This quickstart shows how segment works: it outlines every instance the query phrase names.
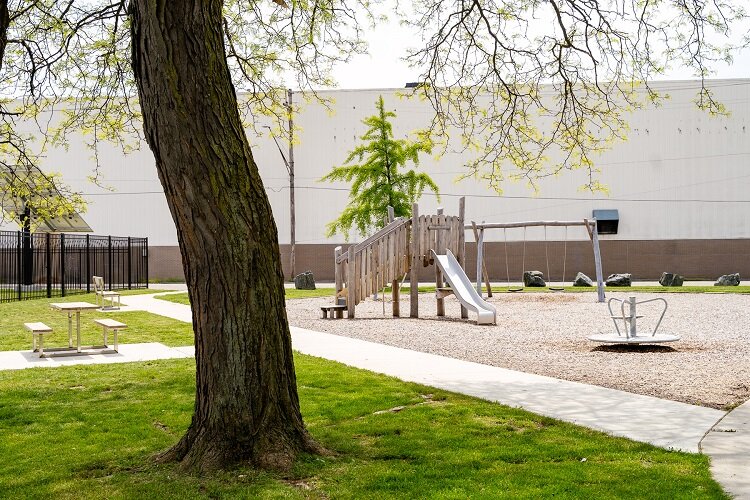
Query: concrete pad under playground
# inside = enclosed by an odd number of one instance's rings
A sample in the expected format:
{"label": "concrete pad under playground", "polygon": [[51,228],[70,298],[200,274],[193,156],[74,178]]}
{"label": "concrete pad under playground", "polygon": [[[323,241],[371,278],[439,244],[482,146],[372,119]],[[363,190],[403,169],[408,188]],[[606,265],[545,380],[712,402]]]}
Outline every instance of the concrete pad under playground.
{"label": "concrete pad under playground", "polygon": [[[38,367],[56,367],[87,364],[103,364],[148,361],[163,359],[185,358],[194,356],[177,349],[168,347],[160,343],[136,343],[134,344],[119,344],[119,352],[96,353],[92,354],[71,352],[40,358],[38,353],[30,351],[12,351],[0,352],[0,370],[13,370]],[[45,354],[51,354],[47,350]]]}

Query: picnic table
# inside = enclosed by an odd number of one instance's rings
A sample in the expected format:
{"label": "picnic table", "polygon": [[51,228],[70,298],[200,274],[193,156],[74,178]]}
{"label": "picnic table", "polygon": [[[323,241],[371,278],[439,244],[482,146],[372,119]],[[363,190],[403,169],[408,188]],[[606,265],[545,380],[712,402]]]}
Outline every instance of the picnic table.
{"label": "picnic table", "polygon": [[72,318],[74,312],[76,316],[76,349],[79,354],[81,351],[80,314],[84,310],[88,310],[99,309],[99,305],[86,302],[67,302],[63,303],[51,303],[50,306],[54,309],[68,313],[68,332],[69,344],[68,349],[73,349],[72,334]]}

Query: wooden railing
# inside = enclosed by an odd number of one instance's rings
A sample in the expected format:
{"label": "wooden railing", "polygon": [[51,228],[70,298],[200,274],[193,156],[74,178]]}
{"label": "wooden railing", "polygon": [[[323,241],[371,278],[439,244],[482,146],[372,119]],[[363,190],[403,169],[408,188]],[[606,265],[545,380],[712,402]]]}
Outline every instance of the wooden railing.
{"label": "wooden railing", "polygon": [[347,252],[343,252],[341,247],[335,248],[335,276],[337,294],[341,291],[346,283],[349,316],[353,316],[353,307],[369,296],[388,286],[398,289],[398,280],[409,271],[411,256],[409,250],[411,219],[398,218],[359,244],[350,246]]}
{"label": "wooden railing", "polygon": [[[335,278],[337,297],[346,297],[348,317],[354,318],[354,307],[368,296],[374,294],[388,286],[392,287],[393,301],[393,316],[399,316],[399,280],[411,271],[411,306],[410,316],[418,317],[418,292],[417,267],[433,265],[432,250],[442,255],[449,249],[464,266],[464,198],[459,199],[459,216],[446,216],[440,208],[437,215],[419,215],[417,203],[412,205],[412,218],[393,218],[393,210],[389,210],[390,223],[360,243],[350,246],[345,253],[340,245],[335,248]],[[443,286],[442,274],[436,268],[436,284],[439,288]],[[442,314],[442,298],[438,298],[438,315]]]}
{"label": "wooden railing", "polygon": [[450,216],[440,214],[436,215],[425,215],[419,216],[418,230],[416,231],[418,240],[417,250],[417,254],[425,267],[434,264],[431,249],[440,254],[444,254],[446,249],[450,250],[453,254],[457,256],[463,252],[459,250],[462,244],[464,227],[463,220],[457,216]]}

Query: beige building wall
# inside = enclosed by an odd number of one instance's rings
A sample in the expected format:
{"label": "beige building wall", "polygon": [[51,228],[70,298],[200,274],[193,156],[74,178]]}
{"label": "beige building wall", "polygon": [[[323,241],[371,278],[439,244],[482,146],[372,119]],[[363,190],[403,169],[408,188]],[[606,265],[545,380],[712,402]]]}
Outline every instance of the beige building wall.
{"label": "beige building wall", "polygon": [[[731,113],[726,117],[712,117],[697,109],[692,102],[698,89],[697,82],[679,81],[660,82],[654,85],[671,96],[660,108],[648,107],[631,114],[629,138],[598,159],[599,179],[609,187],[609,193],[587,193],[578,189],[587,181],[583,172],[572,172],[541,182],[538,195],[522,184],[506,183],[502,197],[474,179],[456,182],[469,157],[462,153],[448,153],[440,158],[424,157],[419,168],[429,173],[441,188],[442,200],[427,194],[420,202],[420,213],[431,213],[441,204],[447,213],[456,213],[459,196],[466,196],[466,220],[501,222],[549,219],[584,219],[595,209],[618,209],[620,216],[619,234],[602,236],[605,272],[632,272],[636,278],[651,279],[668,270],[700,279],[732,271],[750,275],[747,256],[750,233],[750,160],[748,121],[750,114],[750,80],[715,80],[709,85]],[[375,100],[382,94],[387,108],[397,112],[393,130],[398,138],[428,124],[432,113],[427,103],[401,97],[405,89],[324,91],[319,94],[329,99],[328,107],[293,94],[301,109],[295,120],[300,132],[295,146],[297,271],[311,270],[321,279],[331,279],[333,247],[345,243],[344,237],[325,238],[325,227],[347,204],[348,186],[318,182],[334,165],[341,165],[366,129],[361,120],[375,113]],[[79,137],[68,150],[50,150],[43,162],[47,170],[61,172],[69,184],[84,193],[90,208],[85,218],[96,233],[149,237],[152,278],[179,277],[181,268],[175,229],[147,145],[127,157],[116,147],[105,147],[101,152],[100,187],[86,180],[92,172],[91,152]],[[261,137],[248,133],[275,214],[284,262],[288,269],[289,217],[288,175],[275,144],[267,134]],[[509,265],[512,275],[520,275],[519,246],[524,237],[523,230],[488,231],[490,270],[495,279],[505,278],[504,237],[510,242]],[[566,272],[570,277],[593,262],[583,229],[550,228],[545,236],[549,242],[571,241],[568,247]],[[527,231],[527,260],[543,252],[545,235],[541,229]],[[553,278],[562,271],[560,249],[550,263]],[[472,232],[467,232],[467,242],[473,242]]]}

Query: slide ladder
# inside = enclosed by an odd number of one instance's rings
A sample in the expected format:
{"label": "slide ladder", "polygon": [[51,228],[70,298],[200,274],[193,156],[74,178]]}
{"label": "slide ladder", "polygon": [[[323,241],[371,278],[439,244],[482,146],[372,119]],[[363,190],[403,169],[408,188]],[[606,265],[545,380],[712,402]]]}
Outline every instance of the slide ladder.
{"label": "slide ladder", "polygon": [[477,324],[496,324],[496,308],[491,304],[485,301],[481,296],[474,288],[461,266],[449,249],[445,255],[437,255],[433,249],[434,260],[442,272],[444,277],[450,286],[455,296],[463,306],[478,313]]}

